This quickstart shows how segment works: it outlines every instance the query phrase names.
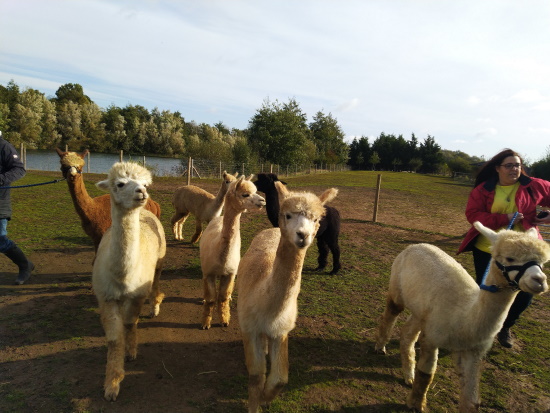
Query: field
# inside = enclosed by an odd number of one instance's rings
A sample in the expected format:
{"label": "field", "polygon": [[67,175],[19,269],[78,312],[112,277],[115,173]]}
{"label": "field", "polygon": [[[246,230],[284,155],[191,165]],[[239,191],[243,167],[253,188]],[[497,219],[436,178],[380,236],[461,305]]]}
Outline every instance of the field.
{"label": "field", "polygon": [[[156,178],[150,192],[163,208],[162,219],[167,236],[168,250],[161,286],[166,296],[158,318],[142,317],[138,328],[139,343],[138,360],[126,364],[126,376],[117,402],[104,402],[102,388],[106,356],[104,337],[90,283],[93,247],[81,228],[65,182],[13,190],[14,217],[8,228],[10,236],[27,252],[37,268],[29,283],[19,287],[12,284],[16,275],[15,266],[2,254],[0,280],[0,412],[190,412],[246,412],[247,376],[236,311],[229,327],[221,328],[216,319],[210,331],[200,330],[202,288],[198,246],[173,240],[169,222],[173,210],[170,201],[174,189],[184,183],[181,178]],[[469,226],[463,212],[470,188],[446,177],[384,172],[376,222],[373,218],[377,172],[345,172],[283,177],[289,188],[313,190],[316,194],[331,186],[339,188],[339,195],[331,204],[340,210],[343,220],[341,239],[343,269],[336,275],[315,272],[317,245],[310,247],[304,268],[297,326],[290,336],[290,381],[268,412],[403,412],[408,388],[401,378],[397,331],[405,316],[401,317],[385,357],[373,353],[373,337],[378,318],[383,309],[390,266],[395,256],[409,244],[423,242],[433,243],[457,258],[472,274],[471,254],[455,255],[458,245]],[[482,412],[550,412],[550,294],[536,298],[513,330],[517,345],[509,351],[496,342],[483,363],[481,382]],[[428,406],[432,412],[452,412],[457,410],[459,382],[449,353],[442,349],[436,374],[428,395]],[[242,216],[243,254],[255,233],[270,226],[264,211]],[[32,184],[60,178],[60,172],[30,172],[18,184]],[[217,180],[193,180],[194,184],[215,193],[220,185]],[[85,174],[88,190],[94,197],[101,192],[92,185],[104,176]],[[194,231],[194,220],[189,219],[184,230],[187,240]],[[233,311],[238,303],[237,293],[232,303]]]}

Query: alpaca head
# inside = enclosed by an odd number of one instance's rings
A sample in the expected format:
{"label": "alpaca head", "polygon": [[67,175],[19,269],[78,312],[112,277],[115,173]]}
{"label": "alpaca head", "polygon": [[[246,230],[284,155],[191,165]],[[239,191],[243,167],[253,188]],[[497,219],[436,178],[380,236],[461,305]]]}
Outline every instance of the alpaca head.
{"label": "alpaca head", "polygon": [[278,192],[280,206],[279,211],[279,225],[281,229],[281,233],[294,244],[297,248],[307,248],[312,242],[319,228],[319,223],[326,211],[324,207],[325,203],[329,202],[336,197],[338,190],[334,188],[328,189],[319,196],[309,192],[292,192],[288,191],[282,182],[275,182],[275,186]]}
{"label": "alpaca head", "polygon": [[276,174],[270,173],[261,173],[257,175],[257,179],[254,183],[259,191],[266,193],[268,193],[272,191],[276,191],[275,182],[279,181],[286,185],[285,182],[279,180]]}
{"label": "alpaca head", "polygon": [[244,212],[249,209],[252,210],[260,209],[266,205],[265,199],[257,193],[257,188],[251,181],[253,175],[247,178],[243,175],[231,183],[225,198],[226,203],[230,203],[236,210]]}
{"label": "alpaca head", "polygon": [[225,170],[223,173],[223,183],[221,188],[222,194],[224,196],[227,192],[231,183],[237,180],[237,179],[239,172],[237,172],[233,175],[228,173]]}
{"label": "alpaca head", "polygon": [[66,152],[62,151],[58,148],[56,148],[56,152],[57,152],[60,158],[61,170],[64,178],[70,181],[74,181],[82,172],[83,167],[85,163],[84,159],[88,152],[87,148],[81,155],[75,152]]}
{"label": "alpaca head", "polygon": [[126,209],[133,209],[141,207],[145,205],[149,196],[147,192],[147,188],[152,182],[152,177],[150,171],[134,162],[117,162],[111,167],[106,180],[96,183],[97,187],[110,192],[112,201],[117,205]]}
{"label": "alpaca head", "polygon": [[547,278],[542,269],[543,265],[550,259],[550,247],[548,243],[538,238],[538,234],[536,228],[531,228],[524,232],[509,230],[502,230],[497,233],[478,222],[473,224],[478,231],[490,240],[493,260],[502,273],[504,277],[508,276],[511,281],[517,283],[520,289],[531,294],[539,294],[548,290]]}

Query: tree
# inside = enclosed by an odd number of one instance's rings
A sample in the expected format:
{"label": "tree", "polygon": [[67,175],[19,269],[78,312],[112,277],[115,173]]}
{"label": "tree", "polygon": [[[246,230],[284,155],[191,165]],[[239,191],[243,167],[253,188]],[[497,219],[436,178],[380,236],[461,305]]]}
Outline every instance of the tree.
{"label": "tree", "polygon": [[266,100],[249,122],[248,135],[248,140],[254,151],[256,151],[262,160],[280,165],[299,164],[307,164],[311,162],[311,146],[307,144],[311,142],[311,134],[306,123],[306,117],[295,100],[291,98],[288,103],[281,104],[277,101],[273,102]]}
{"label": "tree", "polygon": [[422,161],[422,165],[421,172],[430,173],[437,173],[444,163],[443,156],[441,151],[441,147],[437,144],[432,136],[428,135],[424,142],[420,144],[420,153]]}
{"label": "tree", "polygon": [[372,170],[376,170],[376,166],[380,163],[380,158],[377,152],[375,151],[374,151],[369,159],[369,161],[372,166]]}
{"label": "tree", "polygon": [[548,146],[546,150],[546,154],[544,158],[532,164],[531,169],[531,175],[546,180],[550,180],[550,146]]}
{"label": "tree", "polygon": [[347,144],[344,141],[345,136],[341,128],[338,124],[336,119],[330,114],[326,115],[319,111],[314,117],[309,126],[312,133],[312,137],[318,154],[316,161],[328,163],[338,163],[347,162],[349,149]]}
{"label": "tree", "polygon": [[78,84],[67,83],[59,87],[56,93],[56,98],[53,99],[59,104],[66,103],[69,101],[75,103],[79,105],[83,105],[88,104],[92,102],[90,98],[84,94],[83,87]]}

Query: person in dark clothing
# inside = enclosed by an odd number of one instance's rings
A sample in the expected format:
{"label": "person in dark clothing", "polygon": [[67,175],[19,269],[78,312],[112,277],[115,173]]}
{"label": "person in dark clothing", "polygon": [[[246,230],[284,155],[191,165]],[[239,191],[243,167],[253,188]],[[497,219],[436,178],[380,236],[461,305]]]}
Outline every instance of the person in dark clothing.
{"label": "person in dark clothing", "polygon": [[19,270],[15,283],[19,285],[23,284],[29,280],[31,272],[34,268],[34,264],[28,260],[23,252],[13,241],[8,238],[7,226],[12,214],[11,199],[11,195],[9,187],[11,183],[23,177],[26,173],[24,166],[15,149],[11,144],[2,138],[2,133],[0,130],[0,252],[4,254],[18,266]]}
{"label": "person in dark clothing", "polygon": [[[506,149],[496,155],[482,166],[476,177],[475,186],[469,196],[465,214],[470,223],[479,222],[495,231],[507,227],[517,212],[512,230],[525,231],[540,224],[550,224],[550,215],[543,218],[537,217],[537,206],[550,207],[550,182],[528,176],[523,167],[523,161],[518,153],[510,149]],[[489,241],[484,237],[472,226],[461,243],[458,253],[472,250],[477,283],[481,284],[491,258]],[[522,313],[531,303],[532,295],[521,290],[517,295],[508,313],[501,330],[497,335],[498,343],[507,348],[511,348],[513,344],[510,329],[516,322]]]}

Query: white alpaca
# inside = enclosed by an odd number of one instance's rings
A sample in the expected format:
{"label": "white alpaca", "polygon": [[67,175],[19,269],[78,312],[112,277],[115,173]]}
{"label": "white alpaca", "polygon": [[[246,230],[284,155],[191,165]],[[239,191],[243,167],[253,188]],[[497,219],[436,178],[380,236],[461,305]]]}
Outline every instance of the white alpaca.
{"label": "white alpaca", "polygon": [[157,316],[164,294],[159,292],[159,280],[166,249],[165,235],[159,219],[144,207],[149,197],[147,187],[153,181],[148,170],[134,163],[115,163],[109,172],[107,180],[96,183],[99,188],[110,191],[112,225],[102,237],[93,266],[92,279],[93,289],[98,301],[102,324],[105,332],[108,348],[104,394],[105,399],[112,401],[116,400],[124,374],[124,363],[125,353],[132,361],[137,355],[137,324],[142,306],[148,297],[152,306],[151,316]]}
{"label": "white alpaca", "polygon": [[172,229],[175,239],[181,241],[184,239],[183,234],[183,226],[190,213],[193,214],[196,220],[196,225],[195,232],[191,239],[191,243],[195,243],[200,239],[202,232],[202,224],[210,222],[214,218],[220,216],[223,208],[225,196],[231,182],[235,181],[238,174],[232,175],[224,171],[222,184],[219,190],[215,196],[201,188],[191,185],[184,186],[177,188],[173,196],[172,201],[175,211],[171,219]]}
{"label": "white alpaca", "polygon": [[[438,348],[444,348],[452,351],[457,371],[460,377],[460,395],[459,412],[476,412],[480,405],[479,387],[481,360],[492,345],[495,336],[502,326],[509,309],[518,291],[517,284],[521,290],[534,294],[540,294],[548,290],[546,275],[542,271],[542,265],[550,259],[550,246],[538,237],[535,228],[524,232],[504,230],[497,233],[476,222],[475,227],[492,242],[492,258],[485,285],[495,285],[498,289],[496,293],[481,289],[459,263],[437,247],[426,244],[417,244],[408,247],[397,256],[392,266],[387,302],[377,333],[375,349],[383,354],[398,315],[407,308],[412,314],[402,328],[400,346],[403,372],[406,383],[413,386],[406,403],[409,408],[424,411],[426,404],[426,395],[437,366]],[[414,345],[418,338],[420,345],[420,354],[415,373],[415,352]]]}
{"label": "white alpaca", "polygon": [[[203,275],[204,303],[202,322],[202,329],[210,329],[213,309],[217,300],[219,314],[222,326],[228,326],[230,319],[230,302],[240,258],[241,239],[240,234],[240,218],[242,213],[249,209],[259,209],[266,205],[263,197],[256,193],[256,187],[251,181],[253,175],[246,179],[242,176],[231,184],[225,196],[225,210],[223,216],[214,218],[206,228],[200,242],[200,255],[201,267]],[[216,281],[219,277],[219,290],[216,295]]]}
{"label": "white alpaca", "polygon": [[[297,315],[297,299],[300,289],[302,269],[306,251],[314,239],[319,226],[319,222],[325,212],[324,204],[332,200],[337,194],[337,190],[333,188],[326,191],[319,197],[310,193],[299,193],[289,192],[281,182],[275,182],[279,196],[279,228],[268,229],[261,232],[255,237],[239,264],[237,281],[238,301],[237,309],[243,340],[247,368],[249,376],[248,393],[248,412],[257,412],[261,404],[271,402],[281,390],[288,380],[288,334],[294,328]],[[270,359],[270,370],[266,380],[266,354]]]}

